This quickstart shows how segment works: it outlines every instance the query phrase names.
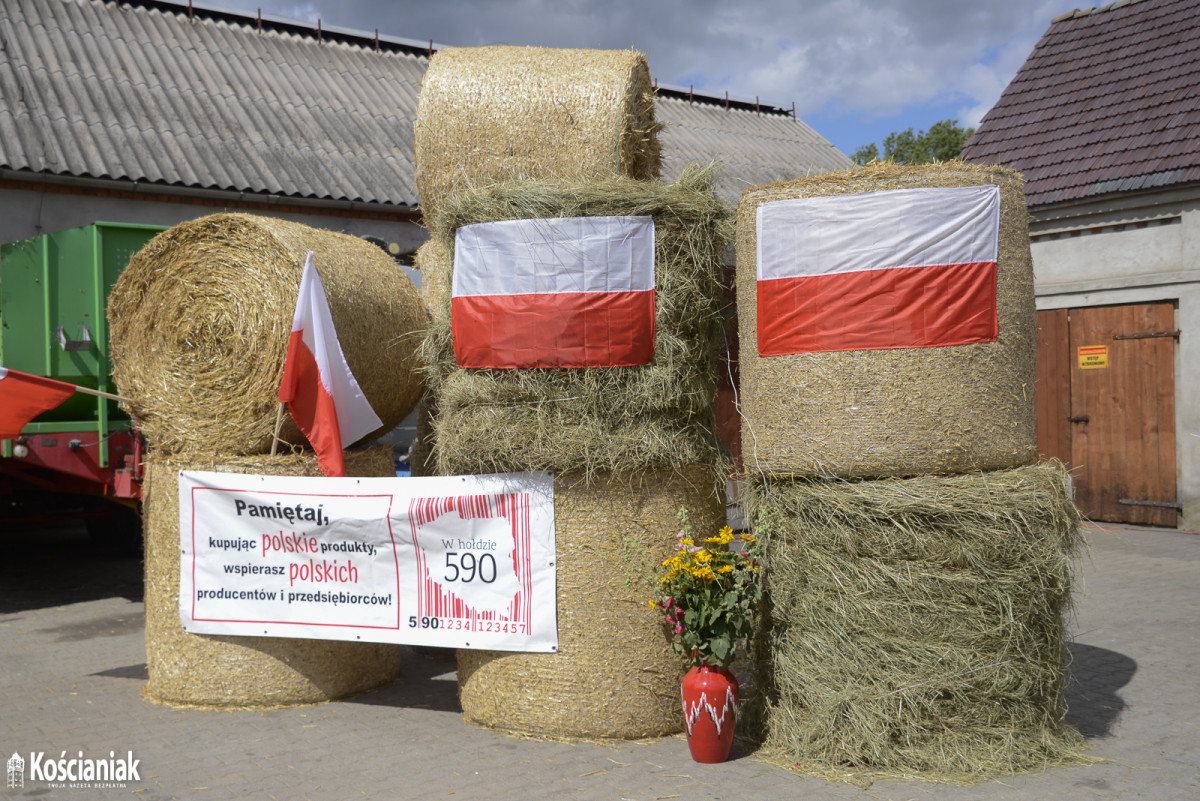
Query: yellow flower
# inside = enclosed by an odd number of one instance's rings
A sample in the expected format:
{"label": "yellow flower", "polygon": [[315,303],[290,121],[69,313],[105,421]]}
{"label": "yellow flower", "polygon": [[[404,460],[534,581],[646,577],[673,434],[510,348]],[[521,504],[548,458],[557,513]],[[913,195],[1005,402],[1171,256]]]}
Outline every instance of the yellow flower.
{"label": "yellow flower", "polygon": [[742,533],[741,538],[744,542],[755,543],[756,539],[750,534]]}
{"label": "yellow flower", "polygon": [[649,600],[648,603],[651,609],[657,608],[657,604],[655,600]]}
{"label": "yellow flower", "polygon": [[701,550],[693,555],[693,558],[696,563],[703,565],[709,563],[713,556],[706,550]]}
{"label": "yellow flower", "polygon": [[687,547],[694,546],[694,541],[690,538],[685,538],[679,541],[679,545],[682,547]]}
{"label": "yellow flower", "polygon": [[725,574],[732,572],[734,568],[732,565],[725,565],[719,568],[715,572]]}
{"label": "yellow flower", "polygon": [[728,525],[719,530],[718,534],[712,537],[706,537],[703,541],[707,543],[726,545],[730,543],[734,538],[732,530]]}

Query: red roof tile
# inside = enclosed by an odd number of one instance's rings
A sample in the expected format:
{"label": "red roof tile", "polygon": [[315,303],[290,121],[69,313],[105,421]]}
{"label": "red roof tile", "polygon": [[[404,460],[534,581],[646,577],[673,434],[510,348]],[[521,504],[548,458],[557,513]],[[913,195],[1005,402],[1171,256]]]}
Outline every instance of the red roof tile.
{"label": "red roof tile", "polygon": [[1024,173],[1030,206],[1080,199],[1100,194],[1195,181],[1200,172],[1200,0],[1123,0],[1098,9],[1074,12],[1057,17],[964,148],[963,159],[976,163],[1003,164]]}

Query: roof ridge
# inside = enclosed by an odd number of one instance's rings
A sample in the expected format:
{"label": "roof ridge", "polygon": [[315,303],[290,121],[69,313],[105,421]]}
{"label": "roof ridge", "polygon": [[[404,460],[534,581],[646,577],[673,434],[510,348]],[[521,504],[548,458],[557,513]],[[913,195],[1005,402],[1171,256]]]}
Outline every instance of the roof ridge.
{"label": "roof ridge", "polygon": [[1078,18],[1111,11],[1121,7],[1143,1],[1141,0],[1114,0],[1116,1],[1103,6],[1084,9],[1076,9],[1059,15],[1053,18],[1051,22],[1052,25],[1069,19]]}

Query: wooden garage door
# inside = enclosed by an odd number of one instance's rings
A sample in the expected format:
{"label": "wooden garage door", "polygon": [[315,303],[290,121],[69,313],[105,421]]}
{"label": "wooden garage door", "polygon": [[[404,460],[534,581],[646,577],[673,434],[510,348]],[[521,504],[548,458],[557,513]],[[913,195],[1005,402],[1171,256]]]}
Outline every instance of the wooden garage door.
{"label": "wooden garage door", "polygon": [[1173,527],[1178,526],[1175,459],[1175,402],[1174,369],[1176,338],[1173,303],[1155,303],[1039,312],[1037,415],[1039,449],[1044,457],[1057,457],[1073,468],[1077,504],[1091,519]]}

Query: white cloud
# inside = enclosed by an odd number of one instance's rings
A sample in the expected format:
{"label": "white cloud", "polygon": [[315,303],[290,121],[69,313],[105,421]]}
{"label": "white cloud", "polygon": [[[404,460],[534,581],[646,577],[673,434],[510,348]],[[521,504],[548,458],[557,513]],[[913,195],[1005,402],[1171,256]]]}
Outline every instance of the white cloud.
{"label": "white cloud", "polygon": [[[272,9],[270,13],[280,16],[309,22],[314,24],[323,17],[315,2],[305,2],[303,3],[281,3],[269,4]],[[326,22],[330,21],[326,18]]]}
{"label": "white cloud", "polygon": [[501,43],[567,47],[636,48],[647,54],[653,72],[663,83],[686,86],[694,82],[699,90],[785,106],[795,101],[798,114],[845,113],[866,119],[892,117],[914,107],[957,105],[963,124],[973,124],[990,108],[1054,16],[1076,6],[1073,0],[842,0],[800,4],[790,0],[744,0],[740,5],[714,0],[511,0],[502,4],[483,0],[403,0],[221,0],[223,5],[253,11],[259,5],[271,13],[345,27],[458,46]]}

